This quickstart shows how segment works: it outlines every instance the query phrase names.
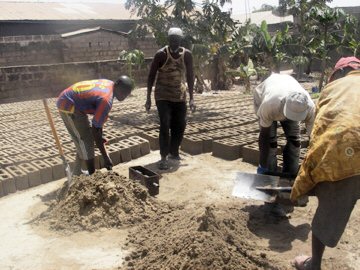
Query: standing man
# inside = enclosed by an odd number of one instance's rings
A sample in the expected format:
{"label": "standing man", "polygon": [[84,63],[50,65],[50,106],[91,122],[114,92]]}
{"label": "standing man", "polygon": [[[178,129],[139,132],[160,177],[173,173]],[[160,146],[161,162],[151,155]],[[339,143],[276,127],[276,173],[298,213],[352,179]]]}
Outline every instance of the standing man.
{"label": "standing man", "polygon": [[[304,90],[300,84],[291,75],[273,73],[267,79],[257,86],[254,92],[254,102],[255,112],[259,119],[260,130],[259,139],[259,145],[260,155],[257,173],[262,174],[273,173],[277,172],[277,127],[279,122],[283,129],[286,137],[287,142],[283,151],[283,174],[296,175],[299,167],[299,159],[301,142],[300,139],[300,121],[305,121],[307,132],[310,135],[312,128],[315,114],[314,109],[314,104],[308,92]],[[274,215],[284,216],[285,213],[278,204],[273,204],[271,211]]]}
{"label": "standing man", "polygon": [[[72,139],[75,144],[77,153],[73,173],[73,175],[81,175],[81,164],[84,159],[87,166],[88,171],[90,175],[95,172],[94,151],[94,140],[103,157],[105,166],[108,170],[112,170],[112,162],[108,155],[104,146],[104,142],[102,136],[102,128],[112,107],[114,95],[119,101],[123,101],[130,93],[133,87],[133,83],[129,77],[123,75],[115,82],[104,79],[84,81],[79,82],[65,89],[59,96],[57,102],[58,109],[66,127]],[[93,114],[91,126],[87,114]]]}
{"label": "standing man", "polygon": [[179,46],[183,37],[183,31],[179,28],[170,28],[168,32],[168,39],[169,45],[162,48],[155,55],[149,73],[147,87],[147,98],[145,107],[148,112],[151,106],[151,91],[156,77],[155,92],[155,99],[160,121],[160,128],[159,139],[161,159],[159,163],[159,169],[164,170],[169,168],[167,157],[178,160],[180,160],[179,152],[179,148],[182,140],[186,125],[186,86],[184,82],[186,77],[189,95],[189,105],[191,110],[194,111],[195,107],[193,96],[194,75],[193,72],[193,60],[191,51]]}
{"label": "standing man", "polygon": [[334,71],[330,78],[330,82],[322,91],[317,104],[315,122],[310,143],[306,157],[302,164],[291,193],[291,199],[294,200],[310,192],[318,198],[318,207],[312,221],[312,256],[299,256],[295,258],[295,268],[302,270],[320,270],[325,246],[335,247],[342,236],[356,202],[360,199],[360,79],[360,59],[353,57],[346,57],[339,60],[335,66]]}

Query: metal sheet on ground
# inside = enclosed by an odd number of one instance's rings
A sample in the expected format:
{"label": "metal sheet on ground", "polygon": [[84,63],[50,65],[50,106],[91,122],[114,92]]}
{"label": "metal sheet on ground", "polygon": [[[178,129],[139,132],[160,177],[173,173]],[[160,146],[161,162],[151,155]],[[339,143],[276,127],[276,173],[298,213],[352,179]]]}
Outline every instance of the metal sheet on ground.
{"label": "metal sheet on ground", "polygon": [[273,187],[277,187],[279,182],[279,177],[277,176],[262,175],[256,174],[237,172],[234,187],[232,191],[232,196],[246,199],[250,199],[259,200],[267,202],[271,202],[275,200],[275,196],[273,196],[257,189],[257,187],[269,186]]}

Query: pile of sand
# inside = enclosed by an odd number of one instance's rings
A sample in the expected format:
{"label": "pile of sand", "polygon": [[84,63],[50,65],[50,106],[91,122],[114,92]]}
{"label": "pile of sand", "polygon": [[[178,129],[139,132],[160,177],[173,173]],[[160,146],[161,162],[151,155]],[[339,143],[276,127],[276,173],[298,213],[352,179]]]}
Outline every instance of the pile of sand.
{"label": "pile of sand", "polygon": [[218,207],[210,206],[205,209],[201,208],[196,210],[190,209],[175,210],[152,221],[143,223],[130,233],[128,240],[129,242],[129,247],[135,247],[135,251],[125,258],[125,264],[122,269],[134,269],[138,270],[143,269],[149,270],[160,269],[196,269],[248,269],[281,269],[276,262],[273,262],[267,258],[265,253],[258,251],[253,241],[254,237],[247,228],[246,223],[248,219],[248,214],[234,207]]}
{"label": "pile of sand", "polygon": [[114,172],[101,173],[99,171],[90,176],[86,176],[74,177],[73,181],[74,183],[66,193],[65,191],[65,185],[58,193],[55,200],[51,201],[48,210],[40,215],[38,221],[46,223],[51,229],[77,231],[86,230],[93,231],[100,228],[120,227],[126,225],[132,225],[140,223],[154,216],[158,213],[166,212],[168,208],[165,203],[160,207],[157,201],[148,195],[146,188],[142,186],[139,182],[129,179]]}

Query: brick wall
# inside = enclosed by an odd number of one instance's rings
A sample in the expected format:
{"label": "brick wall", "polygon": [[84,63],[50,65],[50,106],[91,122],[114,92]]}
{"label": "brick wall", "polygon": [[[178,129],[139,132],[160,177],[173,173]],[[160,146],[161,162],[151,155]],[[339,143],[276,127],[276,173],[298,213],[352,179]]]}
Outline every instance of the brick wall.
{"label": "brick wall", "polygon": [[64,45],[64,62],[84,61],[95,60],[110,60],[117,59],[120,51],[125,50],[129,50],[128,38],[124,36],[110,32],[104,31],[95,32],[69,37],[63,39]]}
{"label": "brick wall", "polygon": [[125,50],[139,49],[144,52],[145,57],[152,57],[159,48],[154,39],[150,38],[138,39],[134,41],[129,39],[125,36],[106,31],[98,31],[96,32],[86,33],[65,38],[61,38],[60,35],[36,35],[22,36],[0,37],[0,67],[27,65],[46,64],[75,62],[86,61],[113,60],[118,58],[120,51]]}
{"label": "brick wall", "polygon": [[0,37],[0,66],[5,66],[28,65],[36,63],[36,64],[55,63],[63,62],[63,55],[62,51],[64,46],[59,36],[52,35],[50,36],[41,35],[35,36],[29,35],[31,36],[22,36],[4,37]]}
{"label": "brick wall", "polygon": [[[47,65],[25,66],[4,67],[0,69],[0,103],[37,99],[45,97],[55,97],[64,89],[70,85],[79,81],[100,78],[105,78],[114,80],[120,75],[127,74],[126,66],[122,63],[114,60],[109,61],[88,62],[74,63],[52,64]],[[147,59],[144,68],[140,70],[133,71],[133,76],[137,86],[141,86],[145,85],[147,78],[148,70],[151,59]]]}

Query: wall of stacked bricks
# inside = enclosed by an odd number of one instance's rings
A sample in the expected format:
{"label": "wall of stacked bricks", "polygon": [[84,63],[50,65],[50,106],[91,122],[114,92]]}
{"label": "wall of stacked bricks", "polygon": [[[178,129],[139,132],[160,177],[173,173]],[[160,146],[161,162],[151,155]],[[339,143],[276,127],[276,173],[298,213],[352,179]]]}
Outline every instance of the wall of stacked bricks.
{"label": "wall of stacked bricks", "polygon": [[[112,60],[106,61],[88,62],[68,63],[58,64],[6,67],[0,68],[0,103],[16,100],[28,100],[46,97],[53,97],[58,96],[61,91],[75,82],[85,80],[100,78],[105,78],[115,80],[122,74],[127,74],[127,68],[124,62]],[[151,59],[147,59],[142,69],[137,70],[133,70],[133,77],[138,85],[145,85],[148,73],[148,69]]]}
{"label": "wall of stacked bricks", "polygon": [[159,48],[154,38],[131,39],[122,35],[107,31],[97,31],[63,38],[59,35],[36,35],[22,36],[0,37],[0,67],[29,65],[40,64],[48,64],[72,62],[107,60],[113,60],[119,58],[119,53],[123,50],[129,50],[138,49],[144,52],[145,57],[152,57]]}
{"label": "wall of stacked bricks", "polygon": [[[64,168],[55,145],[41,100],[30,101],[4,104],[0,105],[0,116],[2,120],[0,124],[0,196],[2,196],[65,177]],[[257,166],[259,153],[257,142],[259,129],[252,107],[253,102],[251,96],[237,93],[230,93],[223,96],[216,95],[210,96],[196,95],[198,109],[195,114],[188,113],[187,126],[181,147],[182,151],[195,155],[203,153],[212,153],[213,156],[227,160],[242,159]],[[138,98],[128,100],[122,103],[115,102],[109,118],[104,127],[105,136],[109,143],[107,147],[109,154],[115,165],[138,158],[149,153],[150,149],[155,150],[159,149],[158,137],[159,125],[157,113],[154,107],[151,114],[144,113],[145,93]],[[67,159],[72,167],[76,156],[75,148],[55,108],[55,99],[50,99],[49,103],[57,130]],[[285,144],[285,139],[281,129],[279,127],[279,168],[282,164],[281,155],[282,148]],[[308,139],[304,133],[301,154],[301,161],[306,151]],[[100,153],[96,150],[96,167],[101,168],[103,163]]]}

